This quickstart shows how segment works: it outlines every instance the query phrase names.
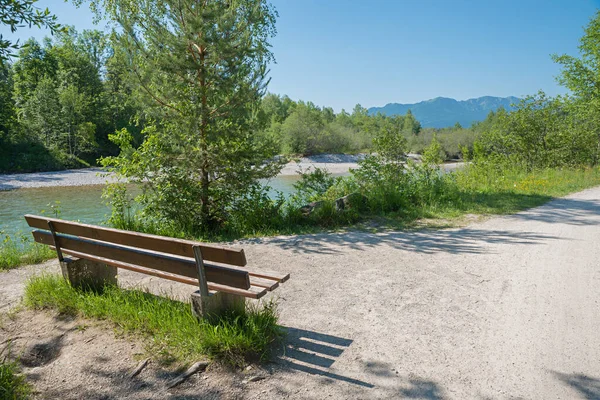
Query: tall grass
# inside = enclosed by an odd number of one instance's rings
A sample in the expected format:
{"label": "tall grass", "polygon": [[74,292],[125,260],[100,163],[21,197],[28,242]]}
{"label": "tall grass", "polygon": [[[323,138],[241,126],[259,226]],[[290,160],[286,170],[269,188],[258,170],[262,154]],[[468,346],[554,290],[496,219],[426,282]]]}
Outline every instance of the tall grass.
{"label": "tall grass", "polygon": [[10,269],[29,264],[36,264],[47,260],[56,257],[56,253],[47,246],[35,243],[28,237],[24,235],[19,235],[15,238],[6,234],[0,244],[0,271]]}
{"label": "tall grass", "polygon": [[267,357],[272,344],[282,336],[282,330],[277,324],[278,319],[275,304],[271,302],[255,306],[248,306],[242,310],[232,310],[216,318],[198,320],[192,313],[190,305],[164,297],[157,296],[138,290],[126,290],[110,286],[101,293],[80,290],[72,287],[61,276],[43,275],[29,279],[25,291],[25,305],[35,309],[54,309],[60,313],[110,321],[126,333],[136,334],[145,337],[150,351],[164,361],[184,362],[196,360],[200,357],[208,357],[229,364],[239,366],[250,360],[261,360]]}
{"label": "tall grass", "polygon": [[16,363],[3,360],[5,361],[0,361],[0,400],[18,400],[27,399],[31,392],[31,387],[20,373]]}

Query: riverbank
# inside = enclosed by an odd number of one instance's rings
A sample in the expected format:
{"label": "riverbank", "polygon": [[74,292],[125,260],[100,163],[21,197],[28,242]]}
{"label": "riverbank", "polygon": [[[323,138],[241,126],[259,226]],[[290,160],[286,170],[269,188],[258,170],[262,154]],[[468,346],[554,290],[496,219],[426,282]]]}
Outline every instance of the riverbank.
{"label": "riverbank", "polygon": [[[0,174],[0,191],[28,188],[61,187],[100,185],[115,181],[114,176],[106,173],[100,168],[86,168],[82,169],[18,174]],[[331,154],[322,154],[309,157],[304,157],[286,164],[278,176],[298,176],[300,171],[306,171],[316,167],[325,169],[335,175],[347,174],[352,169],[357,168],[359,162],[365,155]],[[464,164],[460,163],[445,163],[444,168],[448,171],[455,170]]]}
{"label": "riverbank", "polygon": [[[113,176],[107,174],[100,168],[87,168],[83,169],[45,172],[0,175],[0,190],[10,190],[24,188],[59,187],[72,186],[102,185],[115,180]],[[298,175],[300,171],[305,171],[309,169],[317,167],[326,169],[333,174],[344,174],[349,172],[351,168],[356,168],[361,157],[360,155],[330,154],[325,154],[301,158],[297,161],[293,161],[286,164],[278,176],[291,176]]]}

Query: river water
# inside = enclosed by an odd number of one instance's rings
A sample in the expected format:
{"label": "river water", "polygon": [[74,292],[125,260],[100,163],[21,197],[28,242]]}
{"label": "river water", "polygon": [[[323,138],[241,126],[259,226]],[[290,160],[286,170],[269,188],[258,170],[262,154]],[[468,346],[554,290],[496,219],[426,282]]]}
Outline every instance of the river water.
{"label": "river water", "polygon": [[[32,188],[0,191],[0,243],[7,234],[13,237],[20,234],[29,235],[30,230],[23,217],[26,214],[46,215],[54,218],[56,208],[60,209],[60,218],[70,220],[77,220],[85,223],[100,224],[107,220],[110,210],[101,197],[104,185],[93,185],[91,186],[77,186]],[[265,183],[272,187],[272,193],[281,192],[287,197],[293,190],[293,184],[301,178],[294,175],[292,176],[278,176]]]}

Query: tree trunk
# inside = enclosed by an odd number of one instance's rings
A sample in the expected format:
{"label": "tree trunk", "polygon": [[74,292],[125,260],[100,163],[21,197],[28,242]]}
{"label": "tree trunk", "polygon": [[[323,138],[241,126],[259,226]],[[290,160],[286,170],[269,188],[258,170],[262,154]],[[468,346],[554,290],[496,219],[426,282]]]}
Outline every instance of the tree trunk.
{"label": "tree trunk", "polygon": [[201,111],[200,136],[202,157],[201,176],[201,221],[203,230],[208,231],[212,228],[211,224],[210,195],[209,191],[210,189],[210,166],[208,160],[208,125],[207,94],[205,70],[205,56],[203,45],[199,50],[200,71],[201,105]]}

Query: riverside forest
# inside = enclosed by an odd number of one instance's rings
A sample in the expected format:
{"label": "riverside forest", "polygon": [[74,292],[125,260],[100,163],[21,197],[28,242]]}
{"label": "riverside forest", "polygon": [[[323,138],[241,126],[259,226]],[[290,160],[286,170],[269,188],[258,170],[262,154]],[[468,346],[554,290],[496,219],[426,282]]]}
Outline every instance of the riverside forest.
{"label": "riverside forest", "polygon": [[[157,8],[123,0],[92,3],[94,12],[113,23],[111,32],[54,26],[54,35],[39,42],[31,38],[9,56],[5,53],[0,66],[0,172],[45,171],[101,165],[121,180],[106,187],[104,197],[113,209],[107,223],[120,228],[183,237],[214,239],[333,229],[374,221],[380,226],[411,226],[419,221],[454,220],[466,214],[489,214],[514,212],[600,182],[598,163],[600,154],[598,61],[600,14],[591,19],[580,42],[580,56],[554,55],[553,60],[563,69],[557,79],[570,93],[552,98],[541,91],[521,99],[511,110],[501,108],[469,127],[423,128],[409,110],[405,115],[371,114],[358,103],[350,113],[268,92],[268,64],[275,59],[268,44],[275,34],[276,9],[262,0],[247,0],[230,9],[217,0],[199,16],[159,0]],[[286,159],[321,153],[366,153],[359,165],[348,177],[333,177],[324,170],[304,171],[292,197],[272,196],[259,181],[276,176]],[[440,174],[440,164],[449,159],[466,161],[464,169]],[[406,158],[409,153],[421,154],[419,162]],[[172,29],[166,29],[163,18],[174,20]],[[133,196],[127,183],[139,187]],[[242,14],[249,25],[239,23]],[[196,21],[192,31],[188,19]]]}

